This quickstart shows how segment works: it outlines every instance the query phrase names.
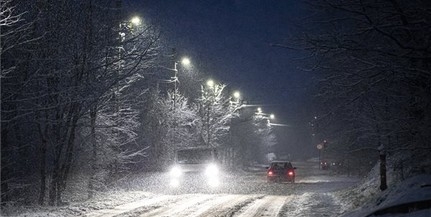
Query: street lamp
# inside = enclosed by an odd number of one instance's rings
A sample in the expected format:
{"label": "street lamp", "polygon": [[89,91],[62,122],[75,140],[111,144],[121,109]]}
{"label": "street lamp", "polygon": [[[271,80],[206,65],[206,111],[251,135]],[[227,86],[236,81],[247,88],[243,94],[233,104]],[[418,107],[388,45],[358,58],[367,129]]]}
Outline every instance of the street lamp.
{"label": "street lamp", "polygon": [[[177,66],[179,62],[177,61],[175,61],[174,64],[174,70],[173,68],[174,73],[174,77],[171,78],[174,83],[174,90],[173,103],[173,107],[174,119],[175,121],[176,109],[176,104],[178,88],[177,89],[178,75],[178,70]],[[182,58],[180,62],[183,66],[187,66],[190,65],[191,62],[189,58],[185,57],[183,58]],[[176,132],[176,124],[174,120],[174,135]],[[174,140],[175,139],[175,135],[174,136]]]}
{"label": "street lamp", "polygon": [[275,119],[275,115],[273,114],[271,114],[263,113],[261,107],[258,107],[257,110],[256,115],[257,113],[258,117],[262,118],[267,120],[267,125],[270,126],[272,125],[270,121],[270,120],[274,120]]}
{"label": "street lamp", "polygon": [[210,88],[213,88],[214,86],[214,81],[211,79],[210,78],[207,82],[207,86]]}
{"label": "street lamp", "polygon": [[[207,140],[208,146],[211,146],[210,142],[211,138],[210,133],[210,116],[211,108],[213,101],[214,94],[213,92],[210,96],[208,93],[208,98],[207,115]],[[207,80],[206,84],[208,87],[208,89],[210,89],[214,92],[215,90],[214,85],[215,87],[215,83],[212,79],[208,79],[210,80]],[[210,93],[210,91],[207,92]]]}
{"label": "street lamp", "polygon": [[[240,108],[241,104],[241,95],[239,91],[234,91],[232,95],[233,96],[229,98],[230,106],[232,112],[234,112],[238,109]],[[233,97],[233,101],[232,99]]]}
{"label": "street lamp", "polygon": [[190,59],[188,57],[184,57],[180,60],[182,61],[175,61],[174,64],[174,70],[173,68],[174,73],[174,77],[171,78],[174,83],[174,110],[175,108],[175,101],[177,93],[177,89],[178,75],[178,70],[177,66],[180,62],[183,66],[189,66],[191,63]]}
{"label": "street lamp", "polygon": [[241,96],[239,91],[235,91],[233,94],[234,98],[236,98],[238,101],[240,97]]}
{"label": "street lamp", "polygon": [[136,16],[135,16],[131,18],[130,21],[132,24],[137,26],[141,25],[141,21],[142,22],[140,17]]}
{"label": "street lamp", "polygon": [[181,61],[181,63],[185,66],[189,66],[191,63],[190,59],[188,57],[184,57]]}

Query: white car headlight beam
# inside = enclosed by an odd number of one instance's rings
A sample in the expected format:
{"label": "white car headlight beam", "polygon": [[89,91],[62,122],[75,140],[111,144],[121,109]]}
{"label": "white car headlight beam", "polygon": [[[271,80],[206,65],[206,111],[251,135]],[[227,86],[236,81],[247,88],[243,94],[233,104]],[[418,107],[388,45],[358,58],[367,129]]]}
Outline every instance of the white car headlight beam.
{"label": "white car headlight beam", "polygon": [[172,167],[170,171],[170,175],[173,177],[180,177],[182,175],[182,171],[180,167],[179,166],[176,166]]}
{"label": "white car headlight beam", "polygon": [[205,174],[208,176],[212,176],[210,177],[217,176],[219,173],[219,169],[216,164],[209,164],[206,168]]}

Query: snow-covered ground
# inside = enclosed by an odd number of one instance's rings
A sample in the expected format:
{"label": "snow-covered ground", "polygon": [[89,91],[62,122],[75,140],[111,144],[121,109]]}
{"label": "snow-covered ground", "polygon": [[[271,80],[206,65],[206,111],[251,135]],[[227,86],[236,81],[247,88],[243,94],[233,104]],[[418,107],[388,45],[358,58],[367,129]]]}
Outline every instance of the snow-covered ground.
{"label": "snow-covered ground", "polygon": [[417,175],[397,184],[383,192],[378,191],[378,181],[374,179],[369,179],[351,191],[344,191],[340,196],[348,203],[339,201],[342,204],[349,207],[344,209],[349,211],[349,208],[360,205],[358,209],[352,212],[348,212],[343,216],[348,217],[377,216],[406,216],[413,217],[422,216],[427,217],[431,216],[431,175]]}
{"label": "snow-covered ground", "polygon": [[6,210],[2,215],[19,216],[145,216],[273,216],[338,216],[345,212],[349,207],[340,202],[339,196],[336,192],[356,184],[358,180],[350,177],[330,175],[328,171],[317,170],[318,165],[313,162],[298,162],[293,165],[297,167],[297,180],[296,184],[286,183],[266,183],[265,171],[239,172],[224,175],[224,184],[217,190],[208,190],[204,188],[185,188],[181,190],[173,191],[166,186],[166,177],[163,173],[137,174],[126,179],[118,184],[123,187],[121,190],[104,193],[89,201],[81,202],[72,202],[62,207],[31,207],[11,208]]}
{"label": "snow-covered ground", "polygon": [[[298,171],[297,183],[293,185],[288,183],[276,184],[267,184],[264,177],[260,171],[233,174],[227,175],[230,182],[229,188],[220,189],[216,192],[209,192],[199,193],[197,189],[172,192],[161,187],[155,188],[156,183],[163,180],[163,174],[141,174],[136,176],[124,190],[106,192],[89,201],[83,202],[72,202],[64,207],[13,207],[3,210],[2,216],[87,216],[91,217],[110,216],[183,216],[191,217],[196,216],[293,216],[297,217],[330,216],[362,217],[383,210],[380,216],[407,216],[411,217],[426,216],[431,216],[430,208],[421,209],[422,206],[431,206],[431,175],[422,175],[410,178],[383,192],[378,191],[378,179],[369,178],[359,183],[355,178],[329,175],[327,171],[313,171],[307,163],[298,164],[303,169]],[[412,203],[427,200],[425,205],[400,207],[411,212],[406,214],[392,213],[385,213],[389,208]],[[353,210],[356,206],[361,208]],[[137,185],[140,181],[145,182]],[[373,178],[376,174],[371,174]]]}

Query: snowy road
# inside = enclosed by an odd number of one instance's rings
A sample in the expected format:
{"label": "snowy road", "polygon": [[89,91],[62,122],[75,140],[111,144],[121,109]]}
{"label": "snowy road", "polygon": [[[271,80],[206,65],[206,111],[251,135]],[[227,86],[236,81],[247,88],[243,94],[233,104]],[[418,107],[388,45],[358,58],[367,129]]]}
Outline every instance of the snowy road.
{"label": "snowy road", "polygon": [[85,214],[89,217],[150,216],[176,216],[180,217],[215,216],[318,216],[337,216],[341,214],[342,208],[333,195],[333,191],[345,188],[354,184],[356,180],[344,177],[332,176],[326,171],[320,171],[311,163],[297,163],[297,184],[284,183],[268,184],[264,172],[256,172],[230,175],[225,178],[225,185],[216,190],[200,189],[185,189],[173,192],[164,186],[159,184],[165,180],[161,174],[142,178],[142,186],[132,190],[137,190],[142,187],[143,191],[152,193],[148,197],[114,207],[95,211]]}
{"label": "snowy road", "polygon": [[283,206],[292,200],[293,196],[253,195],[214,194],[190,194],[173,197],[162,196],[124,205],[119,206],[109,210],[103,210],[89,214],[88,216],[136,216],[173,216],[184,217],[213,216],[278,216]]}

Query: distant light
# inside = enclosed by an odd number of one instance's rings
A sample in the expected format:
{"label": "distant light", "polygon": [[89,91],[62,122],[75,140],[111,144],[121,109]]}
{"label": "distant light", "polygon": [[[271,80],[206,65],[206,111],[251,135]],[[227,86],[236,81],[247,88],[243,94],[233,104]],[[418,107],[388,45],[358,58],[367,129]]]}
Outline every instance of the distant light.
{"label": "distant light", "polygon": [[210,79],[210,80],[207,81],[207,86],[211,87],[210,88],[214,87],[214,81]]}
{"label": "distant light", "polygon": [[257,109],[258,113],[262,113],[262,110],[259,106]]}
{"label": "distant light", "polygon": [[235,91],[233,94],[234,97],[238,99],[240,98],[240,92],[239,91]]}
{"label": "distant light", "polygon": [[191,62],[189,58],[185,57],[181,60],[181,63],[185,66],[191,65],[190,64]]}
{"label": "distant light", "polygon": [[270,114],[270,119],[274,119],[275,117],[275,115],[274,114]]}
{"label": "distant light", "polygon": [[134,17],[129,21],[132,23],[132,24],[137,26],[141,24],[141,20],[140,17],[136,16]]}

